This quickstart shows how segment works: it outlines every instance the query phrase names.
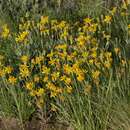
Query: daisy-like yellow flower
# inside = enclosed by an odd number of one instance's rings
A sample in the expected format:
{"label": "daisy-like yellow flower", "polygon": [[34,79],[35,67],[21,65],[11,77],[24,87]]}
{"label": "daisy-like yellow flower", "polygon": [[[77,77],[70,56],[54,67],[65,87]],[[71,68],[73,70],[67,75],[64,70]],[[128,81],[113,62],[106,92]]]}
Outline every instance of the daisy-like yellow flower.
{"label": "daisy-like yellow flower", "polygon": [[27,63],[28,59],[29,59],[28,56],[24,55],[20,58],[23,63]]}
{"label": "daisy-like yellow flower", "polygon": [[61,21],[58,26],[59,29],[62,29],[66,27],[67,26],[66,23],[67,25],[66,21]]}
{"label": "daisy-like yellow flower", "polygon": [[65,73],[67,74],[71,74],[72,72],[72,67],[67,64],[66,63],[63,67]]}
{"label": "daisy-like yellow flower", "polygon": [[111,11],[109,12],[113,15],[116,13],[117,9],[117,7],[113,7]]}
{"label": "daisy-like yellow flower", "polygon": [[104,22],[109,24],[110,22],[111,24],[112,18],[112,17],[108,15],[106,15],[104,21]]}
{"label": "daisy-like yellow flower", "polygon": [[33,82],[26,82],[26,86],[25,86],[28,90],[32,90],[33,88],[33,84],[34,86]]}
{"label": "daisy-like yellow flower", "polygon": [[42,73],[48,75],[49,75],[50,71],[50,68],[47,68],[44,64],[42,67]]}
{"label": "daisy-like yellow flower", "polygon": [[87,40],[85,36],[83,35],[79,35],[79,37],[77,39],[77,44],[81,46],[85,45],[85,44]]}
{"label": "daisy-like yellow flower", "polygon": [[10,66],[7,66],[7,68],[6,66],[4,70],[6,74],[10,74],[13,70],[14,69]]}
{"label": "daisy-like yellow flower", "polygon": [[13,76],[9,76],[8,81],[10,84],[14,85],[16,82],[17,80],[18,79]]}
{"label": "daisy-like yellow flower", "polygon": [[56,87],[53,83],[49,82],[48,82],[46,86],[47,86],[47,90],[48,89],[55,92],[56,91]]}
{"label": "daisy-like yellow flower", "polygon": [[40,24],[45,25],[47,22],[48,24],[49,19],[48,16],[41,16],[41,19]]}
{"label": "daisy-like yellow flower", "polygon": [[43,79],[44,82],[48,82],[49,78],[48,80],[48,76],[45,76]]}
{"label": "daisy-like yellow flower", "polygon": [[35,59],[35,64],[41,64],[39,63],[43,62],[44,58],[43,56],[37,56]]}
{"label": "daisy-like yellow flower", "polygon": [[61,94],[63,92],[62,88],[58,87],[57,88],[56,90],[57,94]]}
{"label": "daisy-like yellow flower", "polygon": [[71,78],[67,77],[66,78],[64,81],[68,86],[71,82]]}
{"label": "daisy-like yellow flower", "polygon": [[81,82],[85,79],[84,74],[85,73],[79,73],[77,76],[77,80]]}
{"label": "daisy-like yellow flower", "polygon": [[7,24],[6,24],[2,26],[2,33],[1,34],[2,38],[6,38],[5,39],[9,36],[10,32],[9,28],[8,28]]}
{"label": "daisy-like yellow flower", "polygon": [[84,21],[85,24],[91,24],[92,20],[91,18],[85,18]]}
{"label": "daisy-like yellow flower", "polygon": [[38,96],[42,96],[44,94],[45,90],[42,88],[41,88],[37,90],[36,95]]}
{"label": "daisy-like yellow flower", "polygon": [[21,77],[28,77],[30,73],[27,65],[25,64],[21,65],[19,67]]}
{"label": "daisy-like yellow flower", "polygon": [[59,77],[60,76],[60,72],[55,72],[51,74],[52,81],[56,81]]}

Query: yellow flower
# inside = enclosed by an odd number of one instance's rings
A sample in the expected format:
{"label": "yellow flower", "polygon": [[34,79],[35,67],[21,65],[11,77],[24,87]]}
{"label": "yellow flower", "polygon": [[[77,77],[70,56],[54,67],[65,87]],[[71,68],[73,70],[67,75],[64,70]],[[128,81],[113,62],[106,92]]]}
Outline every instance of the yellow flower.
{"label": "yellow flower", "polygon": [[71,82],[71,78],[66,77],[66,79],[64,81],[68,86]]}
{"label": "yellow flower", "polygon": [[83,58],[87,58],[88,56],[88,52],[82,52],[82,54]]}
{"label": "yellow flower", "polygon": [[51,58],[52,57],[54,56],[54,52],[52,50],[48,55],[47,53],[47,57]]}
{"label": "yellow flower", "polygon": [[92,20],[91,18],[85,18],[84,21],[85,24],[91,24]]}
{"label": "yellow flower", "polygon": [[65,81],[66,80],[66,76],[64,75],[60,77],[61,82],[62,81]]}
{"label": "yellow flower", "polygon": [[16,83],[17,79],[13,76],[9,76],[8,81],[10,84],[14,85]]}
{"label": "yellow flower", "polygon": [[113,9],[109,12],[113,15],[116,13],[117,9],[117,7],[113,7]]}
{"label": "yellow flower", "polygon": [[100,72],[101,71],[95,70],[97,71],[92,71],[92,78],[95,79],[99,78]]}
{"label": "yellow flower", "polygon": [[48,24],[49,18],[48,20],[48,16],[41,16],[41,19],[40,24],[45,25],[47,22]]}
{"label": "yellow flower", "polygon": [[51,74],[52,81],[55,81],[59,78],[60,74],[59,72],[55,72]]}
{"label": "yellow flower", "polygon": [[75,73],[79,74],[80,73],[79,62],[78,61],[74,64],[73,65],[71,68],[71,72],[72,70],[74,74]]}
{"label": "yellow flower", "polygon": [[42,56],[36,56],[35,58],[31,59],[31,63],[34,65],[38,64],[39,66],[43,61],[44,63],[44,57]]}
{"label": "yellow flower", "polygon": [[56,92],[57,94],[61,94],[63,92],[62,89],[62,88],[57,87]]}
{"label": "yellow flower", "polygon": [[56,92],[56,86],[52,83],[49,82],[47,85],[47,88],[52,91]]}
{"label": "yellow flower", "polygon": [[55,65],[56,61],[55,59],[50,59],[50,61],[48,63],[51,65]]}
{"label": "yellow flower", "polygon": [[66,63],[63,67],[65,73],[68,74],[72,73],[72,67],[67,64]]}
{"label": "yellow flower", "polygon": [[50,72],[50,68],[47,68],[44,64],[42,67],[42,73],[48,75]]}
{"label": "yellow flower", "polygon": [[126,1],[123,1],[122,7],[123,9],[127,9],[128,4],[127,1],[128,0],[124,0]]}
{"label": "yellow flower", "polygon": [[51,95],[50,96],[51,98],[56,97],[57,97],[57,93],[55,91],[51,91]]}
{"label": "yellow flower", "polygon": [[37,56],[35,59],[35,64],[40,64],[44,59],[44,57],[42,56]]}
{"label": "yellow flower", "polygon": [[45,92],[43,88],[41,88],[37,90],[36,95],[38,96],[42,96],[44,93]]}
{"label": "yellow flower", "polygon": [[61,30],[62,29],[66,26],[66,22],[65,21],[61,21],[58,26]]}
{"label": "yellow flower", "polygon": [[21,77],[28,77],[30,73],[27,65],[25,63],[24,65],[20,65],[20,67],[19,68]]}
{"label": "yellow flower", "polygon": [[89,31],[94,33],[95,32],[96,32],[98,24],[94,23],[96,24],[93,24],[90,26],[88,28]]}
{"label": "yellow flower", "polygon": [[66,50],[67,48],[67,44],[65,43],[63,44],[58,45],[54,48],[57,49],[59,50],[60,49]]}
{"label": "yellow flower", "polygon": [[10,66],[5,67],[5,70],[4,70],[6,74],[10,74],[13,70],[14,69]]}
{"label": "yellow flower", "polygon": [[112,17],[108,15],[106,16],[105,17],[104,22],[109,23],[111,22],[112,18]]}
{"label": "yellow flower", "polygon": [[84,74],[85,73],[79,73],[77,76],[77,80],[81,82],[85,79]]}
{"label": "yellow flower", "polygon": [[111,52],[105,52],[105,57],[109,60],[111,58],[112,54]]}
{"label": "yellow flower", "polygon": [[29,34],[29,32],[28,31],[24,31],[20,33],[15,39],[16,42],[19,43],[26,43],[27,42],[27,38]]}
{"label": "yellow flower", "polygon": [[9,36],[10,32],[10,31],[8,27],[6,23],[4,26],[3,24],[1,36],[4,38],[7,38]]}
{"label": "yellow flower", "polygon": [[79,35],[79,38],[78,36],[77,41],[78,45],[82,46],[85,45],[86,41],[87,40],[85,36],[81,35]]}
{"label": "yellow flower", "polygon": [[25,86],[28,90],[32,90],[33,88],[33,84],[34,86],[33,82],[26,82],[26,86]]}
{"label": "yellow flower", "polygon": [[93,58],[92,60],[91,58],[89,61],[89,64],[93,64],[94,62]]}
{"label": "yellow flower", "polygon": [[45,76],[43,79],[44,82],[48,82],[48,76]]}
{"label": "yellow flower", "polygon": [[27,63],[28,59],[29,59],[28,56],[24,55],[21,57],[21,61],[24,63]]}
{"label": "yellow flower", "polygon": [[90,55],[94,58],[98,57],[97,56],[97,52],[95,51]]}
{"label": "yellow flower", "polygon": [[67,38],[69,35],[69,33],[65,30],[61,33],[60,38],[60,39],[64,39],[67,40]]}

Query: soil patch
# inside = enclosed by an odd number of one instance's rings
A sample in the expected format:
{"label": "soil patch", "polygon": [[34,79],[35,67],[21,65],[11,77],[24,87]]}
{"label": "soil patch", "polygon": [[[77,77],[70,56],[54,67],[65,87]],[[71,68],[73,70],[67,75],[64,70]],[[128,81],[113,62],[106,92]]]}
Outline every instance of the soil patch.
{"label": "soil patch", "polygon": [[72,130],[74,130],[66,125],[58,123],[51,123],[45,124],[40,121],[35,120],[29,121],[31,122],[26,122],[24,126],[24,129],[21,127],[20,123],[17,119],[13,118],[7,118],[9,119],[5,118],[7,119],[0,119],[0,130]]}

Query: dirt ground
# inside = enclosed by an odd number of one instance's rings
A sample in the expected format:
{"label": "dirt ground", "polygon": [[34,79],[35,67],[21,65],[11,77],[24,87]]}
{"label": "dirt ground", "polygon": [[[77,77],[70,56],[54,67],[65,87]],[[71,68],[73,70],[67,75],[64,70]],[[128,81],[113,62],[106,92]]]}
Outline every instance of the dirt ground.
{"label": "dirt ground", "polygon": [[44,124],[39,121],[35,120],[29,121],[31,122],[26,122],[24,126],[24,128],[25,129],[21,128],[19,121],[13,118],[9,119],[0,119],[0,130],[69,130],[73,130],[73,129],[67,126],[62,124],[57,124],[59,123],[55,124],[50,124],[52,123],[48,124]]}

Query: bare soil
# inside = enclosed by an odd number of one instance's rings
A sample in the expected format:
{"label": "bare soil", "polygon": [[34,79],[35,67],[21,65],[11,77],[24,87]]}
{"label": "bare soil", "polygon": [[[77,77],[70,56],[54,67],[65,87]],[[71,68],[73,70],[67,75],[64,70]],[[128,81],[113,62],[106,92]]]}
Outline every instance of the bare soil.
{"label": "bare soil", "polygon": [[73,129],[67,126],[67,125],[55,123],[56,124],[52,123],[54,124],[51,123],[45,124],[37,120],[33,120],[29,122],[26,122],[24,126],[22,128],[18,120],[14,118],[7,118],[9,119],[5,118],[7,119],[0,119],[0,130],[73,130]]}

